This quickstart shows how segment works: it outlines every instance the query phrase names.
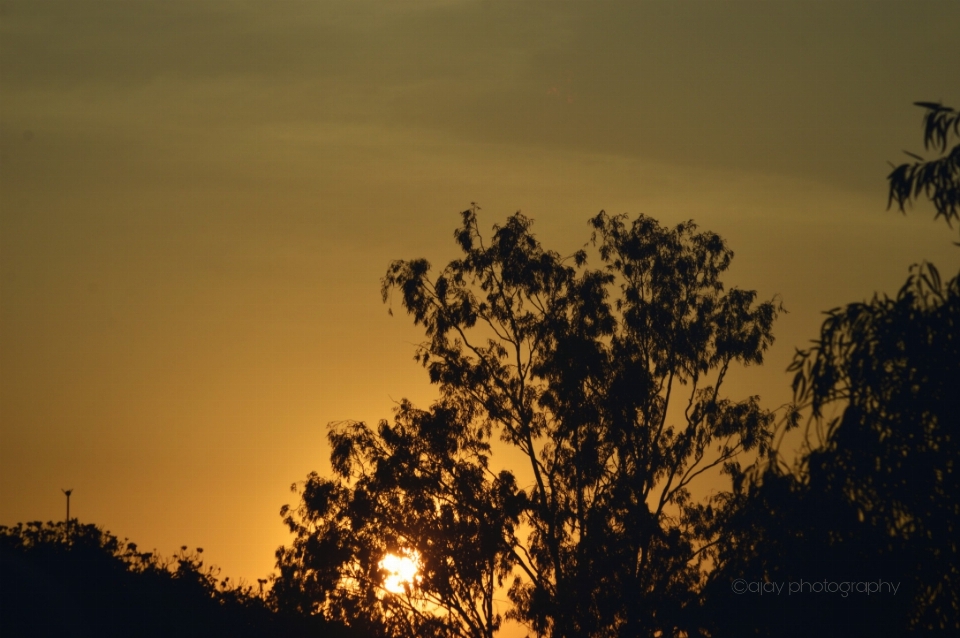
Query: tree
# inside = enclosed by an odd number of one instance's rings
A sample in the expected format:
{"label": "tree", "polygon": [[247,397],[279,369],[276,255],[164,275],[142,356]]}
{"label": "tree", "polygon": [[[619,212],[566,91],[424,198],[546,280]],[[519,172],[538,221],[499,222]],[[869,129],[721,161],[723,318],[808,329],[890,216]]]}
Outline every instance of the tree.
{"label": "tree", "polygon": [[938,159],[926,160],[921,156],[907,152],[916,162],[899,165],[888,175],[889,187],[888,209],[895,200],[901,212],[905,212],[905,205],[923,194],[934,204],[937,212],[935,218],[942,217],[952,229],[952,222],[960,220],[960,143],[955,144],[948,154],[947,149],[953,141],[960,141],[960,112],[938,103],[916,102],[915,104],[927,110],[923,120],[924,132],[924,148],[937,151],[942,155]]}
{"label": "tree", "polygon": [[960,557],[957,540],[960,536],[960,475],[953,469],[960,452],[957,428],[960,398],[960,275],[944,283],[931,263],[915,266],[896,298],[876,297],[868,304],[853,304],[828,314],[816,346],[798,354],[793,364],[796,396],[809,401],[815,418],[822,419],[822,406],[838,401],[845,405],[841,416],[828,421],[825,445],[808,459],[808,471],[842,495],[856,508],[858,521],[885,534],[886,545],[878,548],[878,555],[897,548],[917,558],[905,575],[913,581],[914,608],[910,612],[910,628],[960,628]]}
{"label": "tree", "polygon": [[[853,622],[864,635],[960,628],[960,479],[955,466],[960,454],[957,426],[960,398],[960,276],[945,283],[931,264],[916,266],[896,297],[875,296],[871,301],[830,310],[814,346],[797,354],[790,369],[795,372],[794,389],[798,408],[812,412],[808,426],[821,433],[808,436],[809,447],[792,473],[774,462],[725,511],[730,516],[709,595],[715,632],[721,635],[750,635],[742,620],[749,616],[754,635],[816,635]],[[732,595],[729,587],[737,579],[783,583],[815,580],[831,582],[884,580],[900,584],[897,596],[819,597],[827,600],[767,599],[761,607],[755,598]]]}
{"label": "tree", "polygon": [[[494,592],[511,568],[508,543],[525,503],[509,472],[493,475],[489,469],[489,432],[472,426],[470,414],[447,402],[422,412],[404,400],[397,409],[394,424],[382,421],[376,431],[357,421],[333,424],[330,434],[334,480],[311,474],[303,485],[301,507],[281,512],[296,538],[292,546],[278,550],[280,573],[272,592],[276,600],[291,611],[309,614],[320,611],[327,617],[358,625],[374,635],[492,636],[503,620],[494,608]],[[384,584],[384,557],[405,556],[417,564],[416,583],[404,583],[401,591],[388,591]]]}
{"label": "tree", "polygon": [[[384,625],[428,622],[452,635],[491,636],[500,619],[487,602],[498,582],[512,574],[509,614],[539,634],[558,637],[672,635],[694,622],[690,614],[717,531],[713,523],[722,498],[695,500],[689,490],[694,479],[714,470],[741,480],[740,453],[768,454],[773,415],[760,407],[758,396],[735,402],[720,393],[732,365],[759,364],[773,339],[770,328],[780,309],[775,300],[756,304],[756,292],[724,288],[721,277],[734,257],[721,238],[688,222],[666,229],[651,218],[599,215],[590,220],[602,270],[588,269],[586,249],[566,258],[543,248],[531,231],[532,221],[517,212],[495,230],[488,246],[481,237],[475,207],[465,211],[455,237],[463,254],[432,278],[427,260],[395,261],[382,281],[385,302],[397,291],[406,310],[427,335],[415,354],[441,392],[438,405],[423,413],[401,403],[394,426],[382,422],[376,433],[361,423],[335,426],[330,434],[336,480],[308,477],[298,509],[283,511],[297,540],[278,554],[283,598],[334,618],[355,611]],[[402,602],[378,589],[380,559],[400,547],[416,548],[424,562],[422,581],[413,584]],[[496,435],[502,452],[524,460],[522,470],[493,473],[487,461]],[[460,538],[472,539],[465,554]]]}
{"label": "tree", "polygon": [[330,636],[357,636],[338,626],[275,614],[250,587],[219,578],[219,569],[204,565],[201,548],[191,552],[185,546],[171,558],[162,558],[153,552],[140,552],[134,543],[120,539],[91,524],[78,524],[74,519],[70,524],[34,522],[0,527],[0,634],[7,636],[208,636],[248,637],[325,635]]}
{"label": "tree", "polygon": [[[960,450],[957,416],[960,410],[960,273],[944,283],[933,264],[914,265],[907,281],[895,297],[875,295],[871,301],[829,310],[813,347],[798,351],[791,366],[795,404],[787,429],[795,425],[800,411],[809,411],[806,448],[792,470],[775,455],[745,482],[725,510],[727,534],[720,545],[717,568],[706,590],[708,623],[716,635],[745,635],[744,613],[753,618],[753,636],[835,634],[837,626],[855,623],[857,632],[866,635],[960,629],[960,477],[955,466]],[[879,579],[899,582],[903,590],[896,596],[846,599],[836,596],[817,602],[816,615],[802,599],[768,598],[764,604],[729,593],[736,579],[776,582],[822,579],[831,581]],[[960,145],[949,156],[934,162],[900,166],[890,176],[890,197],[900,205],[924,192],[949,224],[957,217],[960,183]],[[957,135],[960,114],[939,104],[917,103],[929,110],[925,117],[925,144],[946,150],[951,129]]]}

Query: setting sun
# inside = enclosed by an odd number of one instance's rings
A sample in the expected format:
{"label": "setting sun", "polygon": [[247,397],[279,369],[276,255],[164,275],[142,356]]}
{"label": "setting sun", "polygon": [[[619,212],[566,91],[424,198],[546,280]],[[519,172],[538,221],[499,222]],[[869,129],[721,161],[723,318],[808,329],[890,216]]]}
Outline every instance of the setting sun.
{"label": "setting sun", "polygon": [[420,564],[419,553],[412,551],[403,551],[400,555],[388,554],[379,564],[380,568],[387,572],[384,582],[384,587],[388,592],[396,594],[404,593],[407,587],[415,585],[420,579],[418,572]]}

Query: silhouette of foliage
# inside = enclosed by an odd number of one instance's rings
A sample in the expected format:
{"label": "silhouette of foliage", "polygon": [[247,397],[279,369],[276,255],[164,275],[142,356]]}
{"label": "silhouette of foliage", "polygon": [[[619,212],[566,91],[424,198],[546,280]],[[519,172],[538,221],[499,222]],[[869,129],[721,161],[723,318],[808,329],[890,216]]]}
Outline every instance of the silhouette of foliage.
{"label": "silhouette of foliage", "polygon": [[[286,522],[297,537],[292,546],[278,551],[279,576],[272,591],[279,602],[302,614],[318,612],[382,635],[492,636],[503,620],[494,608],[494,592],[511,568],[509,541],[525,502],[509,473],[493,474],[489,468],[489,433],[470,426],[470,415],[449,404],[422,411],[403,401],[398,408],[393,425],[383,420],[375,432],[362,423],[339,423],[329,433],[335,477],[332,481],[311,473],[302,489],[302,502],[297,511],[283,510]],[[389,553],[398,556],[415,549],[419,569],[415,583],[409,583],[405,592],[387,592],[381,562]]]}
{"label": "silhouette of foliage", "polygon": [[[960,629],[960,565],[957,540],[960,535],[960,482],[955,466],[960,450],[956,431],[960,405],[960,274],[944,284],[933,265],[914,266],[911,276],[895,298],[877,296],[870,302],[830,310],[814,347],[797,353],[792,366],[796,400],[810,409],[819,434],[794,474],[773,463],[726,512],[731,514],[709,595],[717,606],[712,609],[724,635],[745,635],[744,618],[749,617],[756,635],[784,635],[784,626],[800,637],[826,632],[855,621],[858,635],[903,634],[912,631]],[[884,579],[901,584],[897,596],[856,597],[825,596],[806,600],[769,597],[760,605],[756,597],[731,595],[731,583],[738,578],[775,582],[825,580],[834,582]],[[830,416],[827,406],[841,405],[840,416]]]}
{"label": "silhouette of foliage", "polygon": [[[727,534],[719,545],[718,566],[705,590],[704,612],[714,635],[806,636],[819,634],[896,635],[960,629],[960,481],[955,464],[960,455],[957,418],[960,408],[960,273],[945,283],[933,264],[913,265],[910,276],[895,298],[876,295],[871,301],[829,310],[814,347],[796,353],[792,366],[795,406],[785,427],[795,426],[801,410],[810,410],[805,450],[793,472],[774,456],[752,474],[722,510]],[[956,218],[960,184],[958,146],[939,162],[898,167],[890,176],[890,197],[900,205],[924,192],[949,224]],[[897,582],[901,589],[895,596],[740,597],[730,588],[739,579],[756,583],[879,581]],[[960,114],[939,104],[917,103],[929,110],[925,119],[925,145],[944,152],[960,126]]]}
{"label": "silhouette of foliage", "polygon": [[927,150],[933,150],[941,154],[940,158],[928,160],[912,153],[906,153],[918,161],[897,166],[888,176],[889,186],[888,207],[896,202],[902,213],[907,203],[923,194],[933,202],[937,212],[935,218],[942,217],[952,229],[952,222],[960,219],[960,143],[956,143],[948,153],[949,146],[955,142],[960,142],[960,112],[938,103],[917,102],[916,105],[926,109],[924,120],[924,145]]}
{"label": "silhouette of foliage", "polygon": [[944,284],[933,264],[923,264],[915,268],[895,299],[876,298],[869,304],[854,304],[828,314],[817,346],[796,356],[792,369],[796,370],[795,386],[798,398],[808,400],[817,416],[826,402],[844,401],[843,415],[829,422],[826,447],[808,461],[825,482],[846,495],[856,505],[859,520],[921,550],[914,590],[916,609],[912,610],[911,626],[960,628],[960,567],[957,546],[960,529],[960,476],[953,469],[960,452],[957,428],[960,398],[960,274]]}
{"label": "silhouette of foliage", "polygon": [[21,523],[11,527],[0,526],[0,634],[7,636],[164,636],[304,636],[327,630],[326,636],[355,636],[333,625],[320,625],[317,620],[282,616],[272,611],[251,587],[220,579],[218,569],[204,566],[200,547],[191,553],[185,546],[169,560],[139,549],[134,543],[120,539],[90,524],[71,523],[69,530],[64,523]]}
{"label": "silhouette of foliage", "polygon": [[[732,364],[761,364],[779,308],[776,302],[756,303],[755,292],[725,288],[720,279],[734,257],[721,238],[688,222],[666,229],[651,218],[599,215],[590,220],[602,270],[588,269],[586,249],[565,258],[542,247],[531,231],[532,222],[518,212],[495,229],[489,247],[479,232],[475,207],[465,211],[454,236],[463,254],[432,278],[427,260],[395,261],[383,279],[384,301],[398,291],[403,306],[427,335],[415,354],[441,392],[439,404],[424,413],[402,403],[394,425],[381,424],[376,434],[362,424],[336,425],[330,435],[336,480],[308,477],[298,510],[283,512],[297,540],[278,554],[280,602],[346,619],[355,608],[384,624],[438,622],[444,635],[491,636],[501,621],[488,602],[500,581],[512,573],[507,614],[544,636],[608,636],[671,635],[686,628],[716,535],[715,508],[724,499],[694,500],[690,482],[712,470],[741,480],[739,453],[768,454],[773,416],[761,408],[757,397],[733,402],[720,392]],[[399,547],[414,547],[424,559],[423,577],[403,603],[378,594],[378,560]],[[515,471],[491,472],[487,458],[495,435]],[[416,605],[417,597],[440,608],[430,616]]]}

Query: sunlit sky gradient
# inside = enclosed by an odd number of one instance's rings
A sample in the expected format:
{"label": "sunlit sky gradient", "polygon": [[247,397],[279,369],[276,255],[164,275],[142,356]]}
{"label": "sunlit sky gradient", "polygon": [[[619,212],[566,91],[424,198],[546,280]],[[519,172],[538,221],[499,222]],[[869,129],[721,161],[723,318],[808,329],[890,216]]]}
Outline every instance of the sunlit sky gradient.
{"label": "sunlit sky gradient", "polygon": [[919,99],[960,106],[960,2],[939,2],[292,2],[100,2],[0,1],[0,524],[64,516],[63,488],[73,488],[72,513],[169,556],[181,544],[198,547],[229,576],[253,582],[272,570],[275,548],[289,539],[277,514],[293,482],[327,468],[326,424],[332,420],[385,418],[403,396],[425,405],[435,394],[411,355],[420,334],[400,311],[390,318],[379,296],[379,279],[392,259],[426,256],[437,265],[455,256],[457,213],[477,201],[486,228],[518,209],[532,217],[543,244],[569,254],[590,238],[586,220],[601,210],[648,214],[671,224],[690,218],[725,237],[737,255],[726,283],[781,296],[787,309],[766,365],[732,377],[731,395],[759,394],[770,408],[789,400],[789,357],[817,334],[822,310],[900,288],[910,264],[925,258],[954,272],[960,259],[955,237],[925,204],[906,217],[885,210],[887,161],[901,162],[903,149],[922,152]]}

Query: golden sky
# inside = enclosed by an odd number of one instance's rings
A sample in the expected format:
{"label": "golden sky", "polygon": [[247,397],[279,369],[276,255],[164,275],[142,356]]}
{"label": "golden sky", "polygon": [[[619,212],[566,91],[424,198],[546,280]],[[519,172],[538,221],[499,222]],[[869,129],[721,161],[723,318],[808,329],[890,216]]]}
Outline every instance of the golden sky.
{"label": "golden sky", "polygon": [[781,296],[787,309],[766,365],[732,377],[731,395],[760,394],[768,408],[788,401],[790,355],[817,335],[822,310],[900,288],[910,264],[927,258],[949,273],[960,262],[955,237],[924,204],[907,217],[885,210],[887,161],[902,162],[902,150],[922,151],[919,99],[960,106],[957,37],[960,2],[652,2],[440,1],[246,2],[231,0],[107,2],[35,0],[0,4],[0,524],[63,517],[63,488],[73,488],[72,514],[168,555],[182,544],[198,547],[229,576],[254,582],[273,568],[275,548],[288,540],[278,515],[291,483],[327,466],[326,423],[337,420],[385,418],[403,396],[425,405],[434,393],[412,355],[420,334],[400,311],[390,318],[379,296],[379,279],[392,259],[426,257],[438,265],[456,255],[452,235],[460,211],[477,201],[486,228],[519,209],[532,218],[543,244],[569,254],[590,238],[586,220],[601,210],[647,214],[671,224],[690,218],[727,239],[737,255],[726,283]]}

